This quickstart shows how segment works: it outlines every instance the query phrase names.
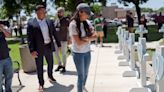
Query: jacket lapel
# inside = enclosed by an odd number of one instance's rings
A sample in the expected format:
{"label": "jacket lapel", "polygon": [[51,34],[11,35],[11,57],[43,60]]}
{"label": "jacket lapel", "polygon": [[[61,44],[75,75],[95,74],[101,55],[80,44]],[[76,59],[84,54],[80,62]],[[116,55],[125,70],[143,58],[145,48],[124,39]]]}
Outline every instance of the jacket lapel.
{"label": "jacket lapel", "polygon": [[41,32],[41,29],[38,22],[36,18],[34,20],[34,27],[40,30]]}
{"label": "jacket lapel", "polygon": [[[42,34],[40,26],[36,18],[34,20],[34,27],[36,30],[37,31],[38,31],[41,36],[44,42],[43,34]],[[36,35],[37,35],[37,34],[36,33]]]}

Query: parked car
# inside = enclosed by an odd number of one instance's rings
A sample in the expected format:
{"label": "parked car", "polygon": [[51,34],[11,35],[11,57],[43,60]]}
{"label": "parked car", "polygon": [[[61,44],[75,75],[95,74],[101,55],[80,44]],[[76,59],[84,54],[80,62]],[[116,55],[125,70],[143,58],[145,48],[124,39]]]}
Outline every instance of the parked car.
{"label": "parked car", "polygon": [[117,19],[112,19],[114,20],[108,19],[106,19],[106,21],[108,24],[108,26],[115,26],[122,25],[122,24],[121,20]]}

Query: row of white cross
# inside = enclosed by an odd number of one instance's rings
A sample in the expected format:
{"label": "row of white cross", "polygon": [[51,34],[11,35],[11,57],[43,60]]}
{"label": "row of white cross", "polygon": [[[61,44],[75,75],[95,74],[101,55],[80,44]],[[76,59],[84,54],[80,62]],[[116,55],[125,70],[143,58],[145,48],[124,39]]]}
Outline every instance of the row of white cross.
{"label": "row of white cross", "polygon": [[[143,37],[143,33],[144,34],[149,32],[142,26],[144,25],[140,25],[136,30],[134,33],[129,33],[129,32],[125,30],[126,29],[120,26],[120,28],[119,26],[117,32],[119,44],[119,51],[116,51],[123,54],[122,58],[123,58],[127,61],[123,62],[119,62],[119,66],[130,66],[130,69],[132,70],[126,71],[123,73],[123,77],[137,77],[139,80],[139,88],[133,88],[128,92],[154,92],[152,91],[159,92],[164,92],[164,46],[158,46],[156,49],[155,53],[153,54],[152,63],[153,68],[155,77],[155,84],[153,84],[155,89],[149,88],[147,83],[148,83],[146,75],[146,63],[147,59],[149,56],[150,55],[146,53],[146,47],[147,49],[146,42],[146,38]],[[138,56],[139,66],[137,66],[137,62],[135,60],[135,52],[137,49]],[[138,38],[138,42],[137,44],[135,43],[135,32],[137,35],[138,34],[141,36]],[[164,33],[164,24],[159,31]],[[121,60],[121,57],[117,57],[120,58]]]}

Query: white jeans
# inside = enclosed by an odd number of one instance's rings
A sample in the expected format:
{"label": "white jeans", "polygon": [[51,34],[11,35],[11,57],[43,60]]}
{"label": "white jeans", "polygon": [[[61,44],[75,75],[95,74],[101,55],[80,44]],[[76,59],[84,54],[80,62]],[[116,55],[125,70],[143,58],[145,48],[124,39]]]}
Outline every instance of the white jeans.
{"label": "white jeans", "polygon": [[[67,41],[61,41],[61,48],[62,60],[60,57],[60,51],[56,43],[55,44],[55,55],[59,66],[60,65],[66,66],[66,62],[67,52]],[[63,64],[62,65],[62,63],[63,63]]]}

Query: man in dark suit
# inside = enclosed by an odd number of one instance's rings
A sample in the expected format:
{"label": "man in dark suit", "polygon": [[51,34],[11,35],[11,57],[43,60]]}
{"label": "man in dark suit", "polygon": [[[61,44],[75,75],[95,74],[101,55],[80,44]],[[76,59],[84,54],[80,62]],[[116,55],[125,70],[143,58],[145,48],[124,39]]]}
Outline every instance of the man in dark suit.
{"label": "man in dark suit", "polygon": [[56,81],[53,77],[52,73],[53,67],[53,51],[55,50],[53,41],[53,37],[54,37],[59,48],[60,47],[61,47],[60,41],[58,40],[54,26],[52,21],[47,19],[46,18],[46,10],[44,6],[43,5],[40,5],[36,6],[36,18],[29,20],[27,29],[28,35],[28,42],[30,51],[32,56],[35,57],[37,69],[37,73],[39,81],[40,87],[39,85],[39,90],[42,91],[43,89],[44,84],[43,71],[43,57],[45,56],[48,66],[48,73],[49,81],[52,82],[56,82]]}

